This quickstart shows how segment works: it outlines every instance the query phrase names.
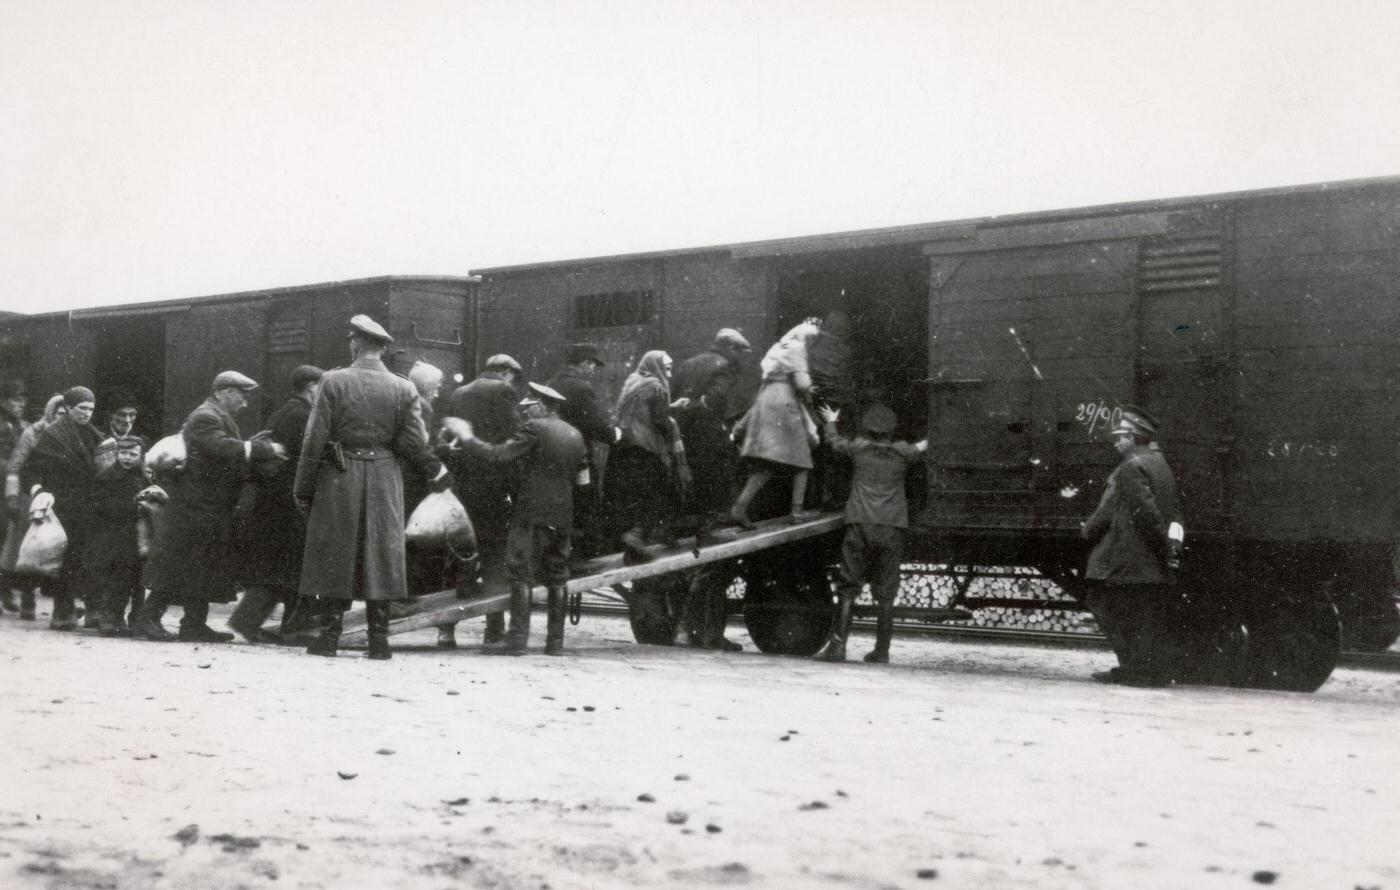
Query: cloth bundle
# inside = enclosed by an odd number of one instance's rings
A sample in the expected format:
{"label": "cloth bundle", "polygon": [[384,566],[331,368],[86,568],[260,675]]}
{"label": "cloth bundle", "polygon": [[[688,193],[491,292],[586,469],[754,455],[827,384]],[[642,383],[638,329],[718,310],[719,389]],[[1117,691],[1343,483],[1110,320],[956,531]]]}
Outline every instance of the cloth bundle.
{"label": "cloth bundle", "polygon": [[467,561],[475,557],[477,550],[476,537],[472,523],[463,505],[450,489],[428,494],[412,512],[405,530],[405,539],[408,544],[425,549],[446,549],[459,559]]}

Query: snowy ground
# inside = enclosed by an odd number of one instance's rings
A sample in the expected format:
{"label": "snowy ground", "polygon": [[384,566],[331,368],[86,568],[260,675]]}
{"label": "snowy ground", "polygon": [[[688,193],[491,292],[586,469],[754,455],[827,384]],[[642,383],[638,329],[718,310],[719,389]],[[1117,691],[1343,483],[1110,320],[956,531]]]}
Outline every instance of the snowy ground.
{"label": "snowy ground", "polygon": [[[1098,686],[1086,675],[1111,663],[1107,652],[912,638],[896,640],[892,666],[833,666],[748,653],[735,656],[633,645],[623,620],[588,616],[570,635],[567,657],[510,659],[435,650],[428,633],[399,638],[392,662],[369,662],[358,651],[330,661],[269,647],[160,645],[53,632],[0,617],[0,888],[59,888],[582,888],[627,886],[1171,888],[1289,887],[1400,888],[1400,744],[1400,673],[1342,669],[1315,695],[1196,688],[1145,690]],[[463,625],[461,639],[476,641],[481,623]],[[857,634],[856,659],[870,643]]]}

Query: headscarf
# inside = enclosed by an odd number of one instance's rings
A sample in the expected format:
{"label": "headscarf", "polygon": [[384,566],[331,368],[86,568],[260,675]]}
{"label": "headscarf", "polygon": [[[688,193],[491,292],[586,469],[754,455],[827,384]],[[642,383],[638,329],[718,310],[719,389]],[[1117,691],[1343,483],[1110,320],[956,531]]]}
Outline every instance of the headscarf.
{"label": "headscarf", "polygon": [[665,371],[665,362],[669,355],[662,350],[653,350],[645,353],[638,363],[637,369],[626,378],[619,397],[618,412],[621,417],[625,405],[636,397],[638,390],[643,387],[649,387],[654,384],[647,382],[652,381],[660,387],[669,405],[670,399],[670,390]]}
{"label": "headscarf", "polygon": [[652,452],[669,462],[669,449],[666,442],[671,438],[669,413],[666,417],[666,427],[658,426],[654,411],[657,404],[664,406],[663,411],[669,411],[670,391],[665,371],[666,352],[654,350],[646,353],[639,362],[637,368],[625,381],[617,404],[617,423],[623,431],[625,441]]}
{"label": "headscarf", "polygon": [[89,423],[79,424],[71,415],[65,415],[46,426],[38,436],[31,458],[39,457],[55,466],[63,466],[71,473],[90,479],[96,472],[94,456],[101,437]]}
{"label": "headscarf", "polygon": [[96,402],[95,396],[92,390],[83,386],[74,386],[63,393],[62,397],[66,406],[71,409],[84,402]]}

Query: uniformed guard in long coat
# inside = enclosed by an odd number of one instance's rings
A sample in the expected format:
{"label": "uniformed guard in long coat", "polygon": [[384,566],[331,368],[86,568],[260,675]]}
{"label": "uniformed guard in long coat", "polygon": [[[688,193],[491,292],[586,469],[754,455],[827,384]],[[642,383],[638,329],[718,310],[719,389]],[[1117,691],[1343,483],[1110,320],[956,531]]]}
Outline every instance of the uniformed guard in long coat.
{"label": "uniformed guard in long coat", "polygon": [[1088,603],[1121,661],[1119,669],[1094,675],[1099,681],[1129,685],[1161,686],[1173,680],[1172,573],[1168,563],[1171,555],[1170,525],[1183,521],[1174,477],[1161,451],[1153,445],[1157,435],[1156,420],[1136,406],[1124,406],[1119,424],[1112,430],[1115,447],[1124,458],[1110,475],[1099,505],[1082,527],[1083,537],[1092,544],[1084,577],[1099,585],[1088,595]]}
{"label": "uniformed guard in long coat", "polygon": [[507,567],[513,583],[505,654],[520,655],[527,650],[532,583],[544,583],[548,592],[548,618],[545,654],[558,655],[562,651],[575,474],[586,464],[586,449],[579,431],[557,416],[557,406],[565,400],[552,388],[531,382],[532,395],[524,401],[528,419],[508,441],[492,445],[475,438],[470,424],[453,417],[444,423],[445,429],[459,440],[462,448],[488,461],[520,461],[521,477],[507,540]]}
{"label": "uniformed guard in long coat", "polygon": [[340,634],[342,613],[353,599],[365,599],[371,659],[388,659],[388,601],[406,598],[405,524],[401,459],[430,481],[433,492],[446,489],[453,481],[429,447],[416,387],[407,379],[389,371],[381,358],[392,337],[368,316],[358,315],[350,320],[351,366],[326,372],[321,381],[302,445],[294,485],[294,498],[309,519],[299,594],[318,598],[326,606],[322,634],[308,649],[310,654],[335,655]]}
{"label": "uniformed guard in long coat", "polygon": [[184,642],[226,642],[234,635],[211,630],[206,623],[210,602],[229,602],[234,598],[233,533],[236,506],[254,461],[285,459],[285,449],[263,434],[244,440],[233,414],[246,405],[249,393],[258,383],[236,371],[224,371],[214,378],[212,395],[189,415],[181,429],[187,452],[181,483],[174,488],[155,548],[147,564],[145,580],[152,592],[135,622],[134,635],[150,640],[167,641],[172,637],[158,624],[168,604],[180,603],[185,607],[178,638]]}

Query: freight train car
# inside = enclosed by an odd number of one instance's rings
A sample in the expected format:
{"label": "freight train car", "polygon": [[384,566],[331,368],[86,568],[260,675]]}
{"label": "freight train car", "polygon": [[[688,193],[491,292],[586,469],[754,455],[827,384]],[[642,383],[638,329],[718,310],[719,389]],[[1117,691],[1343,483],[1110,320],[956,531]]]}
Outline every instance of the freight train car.
{"label": "freight train car", "polygon": [[[949,222],[773,241],[481,270],[481,348],[514,353],[544,377],[557,367],[566,343],[586,339],[605,345],[613,386],[646,348],[664,348],[680,359],[703,349],[718,326],[739,327],[760,351],[800,318],[841,308],[855,319],[856,380],[866,399],[888,402],[900,413],[904,435],[931,440],[918,524],[911,534],[908,559],[952,567],[966,582],[989,567],[1032,566],[1077,598],[1084,590],[1078,523],[1091,511],[1117,458],[1106,435],[1123,404],[1142,405],[1162,421],[1164,451],[1178,476],[1188,517],[1188,550],[1180,588],[1188,601],[1199,679],[1309,689],[1330,673],[1343,625],[1350,647],[1380,649],[1396,640],[1397,421],[1400,317],[1400,177]],[[786,621],[806,631],[762,636],[799,651],[821,640],[830,611],[810,605],[825,586],[791,570],[777,601],[793,604]]]}
{"label": "freight train car", "polygon": [[80,382],[96,391],[100,421],[104,398],[119,388],[135,396],[142,409],[138,430],[152,437],[175,432],[191,410],[205,398],[215,373],[232,367],[262,383],[243,425],[253,427],[286,399],[291,369],[309,362],[329,369],[349,362],[344,339],[347,318],[365,312],[381,322],[396,340],[388,361],[401,372],[419,358],[441,367],[450,381],[454,375],[471,376],[474,361],[473,312],[476,281],[468,277],[392,276],[157,302],[0,318],[0,377],[25,380],[35,401]]}

